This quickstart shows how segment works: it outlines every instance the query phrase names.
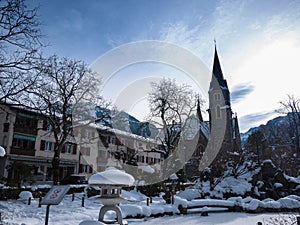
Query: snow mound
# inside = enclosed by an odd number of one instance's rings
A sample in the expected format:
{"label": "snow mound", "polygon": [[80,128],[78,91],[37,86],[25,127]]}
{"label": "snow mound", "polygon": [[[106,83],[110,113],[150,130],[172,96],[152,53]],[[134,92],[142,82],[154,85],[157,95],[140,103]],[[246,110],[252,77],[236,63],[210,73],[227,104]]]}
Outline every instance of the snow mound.
{"label": "snow mound", "polygon": [[110,167],[105,170],[105,171],[93,174],[89,179],[88,182],[91,185],[101,185],[106,184],[110,185],[131,186],[133,185],[135,180],[133,176],[129,174],[124,171],[119,170],[113,167]]}
{"label": "snow mound", "polygon": [[18,201],[19,200],[26,200],[26,202],[29,198],[33,199],[33,196],[31,192],[29,191],[23,191],[21,192],[20,192]]}
{"label": "snow mound", "polygon": [[188,203],[188,206],[193,206],[191,207],[200,206],[215,206],[217,205],[221,207],[221,206],[226,207],[232,207],[234,206],[234,202],[226,200],[210,199],[196,199],[198,200],[193,200]]}
{"label": "snow mound", "polygon": [[300,201],[297,200],[288,196],[283,198],[282,198],[276,201],[279,202],[281,204],[282,208],[295,209],[300,208]]}
{"label": "snow mound", "polygon": [[104,225],[106,224],[98,221],[86,220],[88,221],[83,221],[78,225]]}
{"label": "snow mound", "polygon": [[258,207],[263,207],[264,205],[262,202],[256,199],[252,199],[248,205],[247,208],[249,210],[254,211],[258,209]]}
{"label": "snow mound", "polygon": [[131,201],[142,201],[146,199],[148,198],[143,194],[135,190],[129,191],[131,192],[124,190],[122,190],[122,196],[125,197],[126,200]]}
{"label": "snow mound", "polygon": [[139,216],[144,216],[142,215],[149,216],[151,215],[151,210],[144,206],[134,205],[121,205],[121,210],[123,219],[124,218],[130,216],[134,217]]}
{"label": "snow mound", "polygon": [[179,197],[187,200],[190,201],[196,198],[199,198],[200,196],[200,194],[199,189],[187,189],[177,194]]}
{"label": "snow mound", "polygon": [[188,200],[180,197],[181,196],[176,196],[175,194],[174,199],[174,203],[179,206],[180,205],[182,205],[182,207],[186,208],[188,204]]}

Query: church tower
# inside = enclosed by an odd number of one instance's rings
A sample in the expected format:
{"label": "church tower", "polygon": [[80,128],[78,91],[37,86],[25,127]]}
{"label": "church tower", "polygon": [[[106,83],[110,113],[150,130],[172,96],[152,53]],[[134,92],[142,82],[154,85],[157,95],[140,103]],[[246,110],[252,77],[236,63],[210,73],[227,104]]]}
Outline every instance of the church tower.
{"label": "church tower", "polygon": [[[199,132],[198,145],[191,159],[185,164],[185,171],[188,178],[196,177],[201,170],[200,176],[206,176],[204,170],[209,166],[211,173],[210,178],[218,177],[223,173],[227,163],[230,162],[237,161],[240,156],[241,150],[241,142],[237,115],[233,113],[231,108],[230,93],[227,82],[224,78],[219,59],[216,47],[215,45],[214,59],[213,63],[212,76],[208,92],[209,96],[209,109],[207,110],[209,115],[209,121],[204,121],[202,116],[199,97],[197,101],[197,113],[196,115],[199,122]],[[214,184],[213,180],[210,184]]]}
{"label": "church tower", "polygon": [[214,59],[213,63],[212,78],[211,80],[208,95],[209,93],[209,107],[208,111],[209,115],[210,129],[214,128],[217,130],[224,130],[224,137],[218,154],[213,163],[221,166],[229,160],[241,150],[240,135],[237,117],[236,114],[234,115],[231,108],[230,93],[227,82],[224,78],[219,59],[216,47],[215,45]]}

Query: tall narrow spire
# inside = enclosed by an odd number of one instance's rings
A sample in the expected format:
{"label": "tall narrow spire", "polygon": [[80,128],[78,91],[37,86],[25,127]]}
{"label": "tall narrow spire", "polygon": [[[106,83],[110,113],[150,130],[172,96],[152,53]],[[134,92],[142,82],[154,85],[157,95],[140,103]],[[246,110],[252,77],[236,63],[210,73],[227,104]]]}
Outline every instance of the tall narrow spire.
{"label": "tall narrow spire", "polygon": [[214,57],[213,70],[213,74],[218,81],[221,86],[224,86],[224,79],[220,63],[218,55],[216,45],[216,41],[215,44],[215,50]]}
{"label": "tall narrow spire", "polygon": [[198,95],[197,100],[197,116],[199,120],[199,122],[203,122],[203,119],[200,106],[200,100]]}

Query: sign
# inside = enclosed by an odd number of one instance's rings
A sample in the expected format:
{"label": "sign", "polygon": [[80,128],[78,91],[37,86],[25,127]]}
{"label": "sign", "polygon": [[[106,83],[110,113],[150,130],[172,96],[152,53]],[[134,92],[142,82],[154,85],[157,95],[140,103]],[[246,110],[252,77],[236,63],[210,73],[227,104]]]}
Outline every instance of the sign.
{"label": "sign", "polygon": [[40,205],[57,205],[61,202],[63,198],[70,188],[70,186],[68,185],[57,185],[52,187],[41,201]]}

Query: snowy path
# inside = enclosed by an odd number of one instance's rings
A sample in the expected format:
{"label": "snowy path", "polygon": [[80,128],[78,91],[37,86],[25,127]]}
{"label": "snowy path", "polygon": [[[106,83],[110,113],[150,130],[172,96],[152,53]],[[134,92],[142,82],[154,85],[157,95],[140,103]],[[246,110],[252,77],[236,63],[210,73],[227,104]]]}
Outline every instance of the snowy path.
{"label": "snowy path", "polygon": [[137,224],[149,225],[200,225],[198,224],[205,225],[256,225],[260,221],[265,225],[270,224],[270,218],[285,218],[288,220],[291,216],[291,218],[295,219],[295,215],[293,214],[269,213],[271,214],[259,214],[237,213],[211,213],[206,217],[201,217],[199,214],[175,216],[167,216],[160,218],[150,219],[147,221],[136,221],[136,222],[128,220],[130,225],[139,225]]}
{"label": "snowy path", "polygon": [[[288,218],[290,217],[295,219],[295,214],[272,213],[266,214],[230,213],[223,213],[209,213],[209,216],[203,217],[198,213],[187,215],[166,216],[157,218],[135,219],[127,219],[130,225],[139,225],[137,224],[150,225],[194,225],[238,225],[242,224],[247,225],[256,225],[259,221],[263,222],[275,217],[278,218]],[[87,201],[87,204],[84,208],[80,207],[80,201],[71,202],[69,199],[62,204],[57,206],[51,206],[50,213],[49,225],[78,225],[81,221],[88,220],[97,220],[97,216],[99,211],[99,204]],[[37,225],[44,224],[45,212],[45,206],[38,208],[35,201],[29,206],[23,203],[16,201],[8,201],[6,202],[0,201],[0,210],[2,214],[3,225]],[[265,225],[269,223],[262,223]]]}
{"label": "snowy path", "polygon": [[[296,219],[296,213],[291,213],[287,214],[281,213],[274,213],[254,214],[244,213],[222,212],[209,212],[208,217],[200,216],[200,212],[196,212],[188,215],[181,215],[167,216],[155,218],[146,216],[145,219],[126,219],[130,225],[136,225],[140,224],[145,225],[202,225],[255,225],[259,222],[263,222],[264,225],[269,225],[280,224],[278,223],[270,222],[270,218],[276,218],[281,220],[286,219],[290,222],[281,224],[293,224]],[[78,225],[83,221],[90,220],[97,221],[99,210],[102,205],[96,198],[90,198],[85,200],[85,206],[81,208],[81,199],[84,194],[77,194],[74,202],[71,195],[67,195],[59,205],[50,207],[49,225]],[[18,200],[9,200],[7,201],[0,201],[0,208],[1,218],[0,225],[39,225],[44,224],[46,206],[38,207],[38,201],[33,199],[30,206]],[[150,211],[159,213],[163,210],[172,212],[174,205],[166,205],[158,198],[153,198],[153,204],[149,207],[146,206],[144,196],[136,192],[128,192],[124,191],[128,199],[135,200],[134,203],[126,203],[126,201],[121,205],[124,215],[133,215],[140,211],[145,213],[149,211],[148,215],[151,215]],[[105,215],[107,219],[111,219],[115,217],[113,213],[110,211]],[[193,203],[207,203],[208,200],[194,200]]]}

